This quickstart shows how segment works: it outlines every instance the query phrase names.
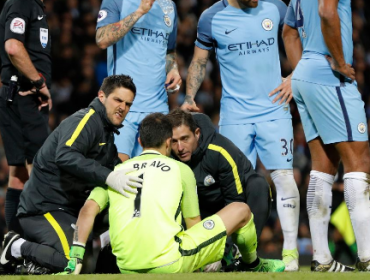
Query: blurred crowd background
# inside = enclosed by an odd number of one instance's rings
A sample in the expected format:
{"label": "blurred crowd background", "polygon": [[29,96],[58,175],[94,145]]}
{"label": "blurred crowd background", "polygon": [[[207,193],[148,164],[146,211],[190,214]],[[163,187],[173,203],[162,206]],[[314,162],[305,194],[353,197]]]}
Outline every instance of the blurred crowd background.
{"label": "blurred crowd background", "polygon": [[[102,0],[44,0],[52,41],[53,78],[51,92],[54,106],[50,114],[50,129],[52,130],[65,118],[77,110],[86,107],[96,95],[102,81],[107,74],[106,66],[106,52],[99,49],[95,43],[95,35],[96,21]],[[183,83],[179,93],[169,96],[170,110],[182,104],[186,85],[187,69],[191,61],[197,32],[197,22],[201,12],[217,1],[214,0],[174,0],[177,6],[179,21],[177,42],[178,64]],[[368,119],[370,114],[370,2],[363,0],[352,0],[354,55],[354,65],[359,90],[362,95]],[[291,106],[294,128],[294,173],[301,196],[299,238],[299,249],[301,257],[310,261],[312,251],[306,207],[306,195],[311,167],[310,157],[296,105],[292,101]],[[219,117],[221,90],[221,83],[219,73],[219,68],[213,54],[208,65],[206,78],[196,97],[197,106],[212,119],[216,129]],[[259,246],[260,254],[279,257],[282,249],[282,236],[281,229],[275,206],[273,206],[270,219],[263,232]],[[331,248],[336,259],[348,264],[353,264],[356,250],[351,233],[345,228],[331,226],[330,234]],[[5,225],[4,214],[4,202],[7,184],[8,168],[2,143],[0,137],[0,240],[7,230]],[[338,208],[339,219],[346,219],[346,214],[341,207],[337,208],[343,202],[343,186],[342,177],[340,173],[334,186],[333,201],[333,214]],[[281,46],[281,64],[283,76],[287,76],[292,71],[285,57],[284,50]],[[273,183],[261,164],[257,165],[258,172],[264,174],[273,188]],[[283,0],[287,5],[290,0]],[[1,8],[4,2],[0,2]]]}

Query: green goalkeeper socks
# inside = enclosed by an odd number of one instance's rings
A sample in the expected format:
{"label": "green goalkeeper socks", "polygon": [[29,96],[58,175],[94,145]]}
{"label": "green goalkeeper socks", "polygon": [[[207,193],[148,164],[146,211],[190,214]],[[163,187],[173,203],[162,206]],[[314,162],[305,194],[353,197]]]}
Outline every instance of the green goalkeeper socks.
{"label": "green goalkeeper socks", "polygon": [[257,259],[257,254],[256,250],[257,246],[257,239],[256,230],[254,222],[254,217],[252,213],[251,214],[251,218],[247,224],[232,234],[232,238],[233,242],[237,245],[242,256],[242,260],[247,264],[251,263]]}

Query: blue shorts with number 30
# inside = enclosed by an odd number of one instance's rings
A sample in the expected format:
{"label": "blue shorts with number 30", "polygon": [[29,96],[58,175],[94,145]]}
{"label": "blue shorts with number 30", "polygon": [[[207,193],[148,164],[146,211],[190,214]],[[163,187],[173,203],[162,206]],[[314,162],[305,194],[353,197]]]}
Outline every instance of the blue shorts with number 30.
{"label": "blue shorts with number 30", "polygon": [[247,157],[250,160],[254,167],[256,166],[257,154],[267,170],[288,169],[292,169],[293,157],[293,132],[291,119],[280,119],[276,120],[249,124],[229,125],[220,126],[220,133],[232,141]]}

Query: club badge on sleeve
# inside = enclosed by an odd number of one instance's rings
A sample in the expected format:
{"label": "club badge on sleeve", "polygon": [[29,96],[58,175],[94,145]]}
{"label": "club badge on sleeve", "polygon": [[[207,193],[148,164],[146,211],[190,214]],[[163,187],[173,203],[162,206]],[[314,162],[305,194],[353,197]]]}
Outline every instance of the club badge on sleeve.
{"label": "club badge on sleeve", "polygon": [[104,10],[100,10],[98,16],[97,22],[99,22],[107,17],[107,11]]}
{"label": "club badge on sleeve", "polygon": [[208,230],[212,230],[214,228],[215,224],[213,220],[207,220],[203,222],[203,227]]}
{"label": "club badge on sleeve", "polygon": [[24,34],[25,32],[25,21],[21,18],[14,18],[11,22],[10,26],[10,30],[14,33],[20,34]]}
{"label": "club badge on sleeve", "polygon": [[172,21],[170,17],[168,15],[164,15],[164,22],[166,25],[166,26],[170,27],[172,25]]}
{"label": "club badge on sleeve", "polygon": [[366,131],[366,125],[363,123],[359,123],[358,126],[358,131],[362,134],[364,134]]}
{"label": "club badge on sleeve", "polygon": [[48,41],[48,29],[42,28],[40,28],[40,41],[43,48],[46,48]]}

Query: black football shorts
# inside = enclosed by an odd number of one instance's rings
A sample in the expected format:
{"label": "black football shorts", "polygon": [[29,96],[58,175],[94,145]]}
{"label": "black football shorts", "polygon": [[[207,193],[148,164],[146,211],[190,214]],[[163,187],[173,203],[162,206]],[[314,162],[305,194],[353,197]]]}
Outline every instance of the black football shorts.
{"label": "black football shorts", "polygon": [[23,166],[26,161],[31,164],[36,153],[42,145],[48,136],[49,132],[48,121],[48,115],[49,111],[48,107],[43,107],[40,111],[38,108],[39,102],[37,96],[33,95],[21,96],[16,94],[12,102],[7,102],[6,97],[8,86],[3,85],[0,91],[0,131],[8,163],[8,165],[17,166]]}

